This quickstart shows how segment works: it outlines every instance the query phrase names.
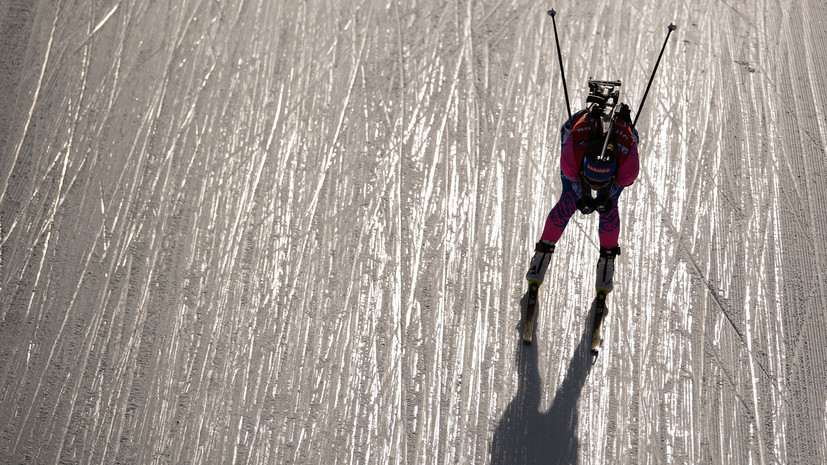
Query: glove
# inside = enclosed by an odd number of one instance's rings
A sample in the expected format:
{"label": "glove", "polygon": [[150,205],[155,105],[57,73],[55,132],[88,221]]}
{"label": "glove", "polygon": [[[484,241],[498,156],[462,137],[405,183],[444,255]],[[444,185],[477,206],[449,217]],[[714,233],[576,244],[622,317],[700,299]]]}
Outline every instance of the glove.
{"label": "glove", "polygon": [[621,103],[618,112],[618,117],[619,117],[631,125],[632,123],[630,108],[625,103]]}
{"label": "glove", "polygon": [[604,213],[612,208],[612,198],[608,195],[602,195],[593,200],[594,209],[600,214]]}
{"label": "glove", "polygon": [[588,198],[582,194],[577,200],[575,205],[578,210],[583,214],[588,215],[594,211],[591,204],[593,199]]}

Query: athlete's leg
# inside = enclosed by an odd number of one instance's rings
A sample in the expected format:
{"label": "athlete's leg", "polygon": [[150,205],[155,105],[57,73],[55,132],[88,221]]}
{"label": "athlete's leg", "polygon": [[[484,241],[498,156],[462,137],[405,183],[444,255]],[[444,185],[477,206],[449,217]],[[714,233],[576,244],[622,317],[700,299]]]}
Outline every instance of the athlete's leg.
{"label": "athlete's leg", "polygon": [[614,187],[612,191],[612,207],[607,211],[600,215],[599,224],[600,250],[600,255],[597,266],[596,281],[596,287],[599,297],[601,293],[604,299],[606,294],[613,290],[613,284],[614,262],[616,256],[620,254],[620,248],[618,242],[620,227],[618,204],[619,197],[623,189],[622,187]]}
{"label": "athlete's leg", "polygon": [[601,247],[611,248],[617,247],[618,243],[620,228],[620,221],[618,205],[619,197],[623,189],[622,187],[613,187],[611,195],[612,201],[612,207],[600,215],[599,222],[599,238]]}
{"label": "athlete's leg", "polygon": [[541,238],[535,245],[535,252],[526,275],[527,280],[542,284],[556,243],[576,209],[575,202],[579,194],[575,191],[579,187],[563,176],[561,171],[563,188],[560,199],[548,215]]}
{"label": "athlete's leg", "polygon": [[579,185],[567,179],[561,172],[561,176],[563,188],[561,195],[557,203],[551,210],[547,218],[541,238],[542,239],[556,244],[561,236],[571,217],[577,209],[576,202],[579,195]]}

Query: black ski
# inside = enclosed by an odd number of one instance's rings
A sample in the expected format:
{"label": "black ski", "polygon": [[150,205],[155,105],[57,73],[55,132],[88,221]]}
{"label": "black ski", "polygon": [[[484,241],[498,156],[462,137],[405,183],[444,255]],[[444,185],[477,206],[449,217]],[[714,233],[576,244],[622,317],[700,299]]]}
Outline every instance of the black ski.
{"label": "black ski", "polygon": [[538,292],[540,284],[535,282],[530,282],[527,299],[527,307],[523,335],[523,342],[526,344],[531,344],[533,335],[534,321],[535,323],[538,298]]}
{"label": "black ski", "polygon": [[606,305],[606,292],[599,292],[593,303],[595,310],[592,331],[591,347],[592,361],[596,361],[602,341],[601,334],[601,329],[602,323],[608,312]]}

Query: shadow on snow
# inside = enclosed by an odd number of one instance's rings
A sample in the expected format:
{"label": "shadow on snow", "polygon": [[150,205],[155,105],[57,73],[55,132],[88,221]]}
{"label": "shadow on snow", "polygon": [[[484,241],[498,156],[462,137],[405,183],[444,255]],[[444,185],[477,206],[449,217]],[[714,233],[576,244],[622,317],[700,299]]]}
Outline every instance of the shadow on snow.
{"label": "shadow on snow", "polygon": [[[583,331],[567,370],[565,378],[556,392],[550,408],[544,412],[540,412],[539,407],[544,386],[539,373],[537,343],[522,346],[517,352],[519,372],[519,387],[515,397],[508,406],[495,432],[491,447],[491,464],[572,464],[577,462],[579,445],[576,435],[578,419],[577,403],[591,367],[590,340],[591,335],[590,324],[583,324]],[[525,316],[527,295],[520,301]],[[522,335],[522,323],[518,329]],[[591,323],[591,313],[587,321]],[[544,311],[540,306],[538,312]]]}

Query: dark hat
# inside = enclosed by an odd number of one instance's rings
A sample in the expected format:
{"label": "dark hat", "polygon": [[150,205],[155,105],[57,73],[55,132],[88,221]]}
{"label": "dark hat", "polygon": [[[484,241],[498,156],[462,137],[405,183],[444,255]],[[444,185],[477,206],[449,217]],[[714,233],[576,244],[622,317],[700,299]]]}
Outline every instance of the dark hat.
{"label": "dark hat", "polygon": [[607,147],[605,152],[601,154],[602,150],[602,144],[596,143],[592,143],[587,149],[583,159],[582,174],[585,181],[592,189],[597,190],[605,187],[610,184],[616,174],[617,164],[617,159],[614,144],[610,142]]}

